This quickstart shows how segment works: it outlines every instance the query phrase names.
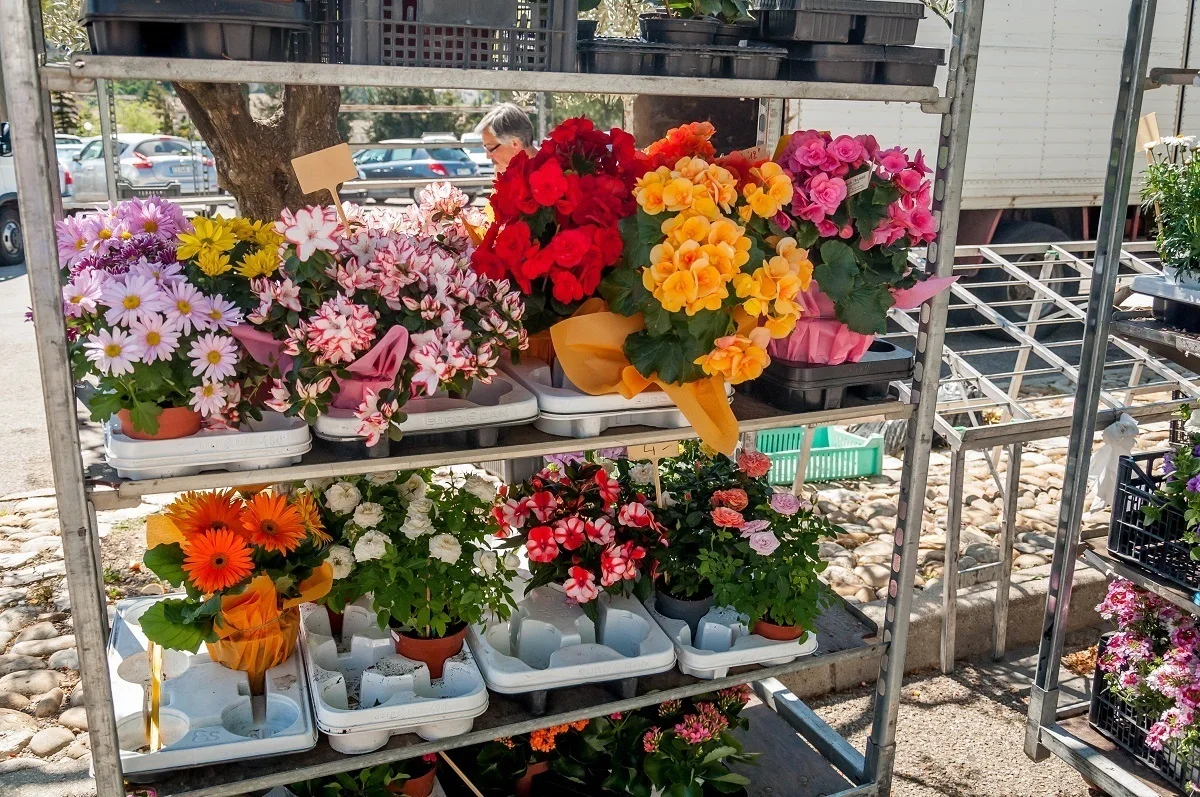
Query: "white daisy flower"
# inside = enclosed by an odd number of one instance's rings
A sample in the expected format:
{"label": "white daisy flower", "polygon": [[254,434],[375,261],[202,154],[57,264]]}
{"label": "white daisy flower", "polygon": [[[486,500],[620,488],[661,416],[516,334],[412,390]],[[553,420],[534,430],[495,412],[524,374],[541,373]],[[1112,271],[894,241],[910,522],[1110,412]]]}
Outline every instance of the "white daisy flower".
{"label": "white daisy flower", "polygon": [[232,337],[209,333],[197,338],[188,352],[193,368],[193,375],[216,381],[235,376],[235,368],[238,358],[237,344]]}
{"label": "white daisy flower", "polygon": [[212,329],[212,324],[204,313],[207,302],[196,287],[186,282],[163,285],[161,292],[165,300],[165,314],[167,319],[185,335],[190,334],[194,324],[199,330]]}
{"label": "white daisy flower", "polygon": [[110,308],[105,315],[105,320],[111,325],[129,325],[142,319],[144,314],[165,310],[167,305],[156,283],[151,279],[133,274],[126,274],[124,279],[111,279],[103,288],[101,303]]}
{"label": "white daisy flower", "polygon": [[226,405],[227,391],[223,384],[216,382],[206,382],[191,389],[192,397],[188,403],[205,417],[219,413]]}
{"label": "white daisy flower", "polygon": [[130,329],[136,339],[143,349],[143,359],[148,364],[161,360],[168,360],[178,347],[179,333],[172,324],[156,313],[144,315],[141,320],[130,325]]}
{"label": "white daisy flower", "polygon": [[120,329],[102,330],[96,335],[89,336],[84,347],[87,352],[86,358],[95,364],[103,375],[121,375],[133,372],[133,366],[141,357],[142,349],[132,334]]}

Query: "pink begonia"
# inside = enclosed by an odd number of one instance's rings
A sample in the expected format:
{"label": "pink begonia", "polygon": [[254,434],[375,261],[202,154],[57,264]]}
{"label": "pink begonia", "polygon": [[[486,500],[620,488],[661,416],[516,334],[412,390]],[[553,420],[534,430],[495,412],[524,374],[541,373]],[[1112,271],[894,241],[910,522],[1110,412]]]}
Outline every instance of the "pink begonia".
{"label": "pink begonia", "polygon": [[898,146],[890,149],[879,152],[875,159],[880,173],[886,180],[908,167],[909,161],[903,149]]}
{"label": "pink begonia", "polygon": [[835,213],[841,203],[847,197],[847,187],[845,181],[838,177],[831,177],[822,171],[812,177],[806,186],[807,191],[813,204],[817,205],[825,215],[831,215]]}
{"label": "pink begonia", "polygon": [[857,164],[865,160],[866,154],[862,143],[852,137],[845,135],[840,135],[825,149],[840,162],[848,164]]}
{"label": "pink begonia", "polygon": [[332,207],[310,207],[290,214],[290,218],[281,216],[281,220],[276,223],[276,229],[285,239],[296,247],[297,258],[302,262],[309,261],[317,251],[334,252],[338,251],[338,241],[334,238],[339,234],[340,222],[336,209]]}

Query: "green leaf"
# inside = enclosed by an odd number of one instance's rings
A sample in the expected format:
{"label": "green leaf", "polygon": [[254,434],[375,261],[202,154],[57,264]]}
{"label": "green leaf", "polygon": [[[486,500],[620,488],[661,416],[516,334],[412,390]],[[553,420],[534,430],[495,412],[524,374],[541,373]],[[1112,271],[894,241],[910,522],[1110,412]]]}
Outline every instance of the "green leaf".
{"label": "green leaf", "polygon": [[751,783],[750,779],[743,775],[730,772],[714,778],[710,778],[711,781],[734,784],[734,785],[747,786]]}
{"label": "green leaf", "polygon": [[819,239],[819,234],[816,227],[813,223],[805,221],[800,221],[793,232],[793,236],[801,248],[809,249],[814,246]]}
{"label": "green leaf", "polygon": [[117,393],[98,390],[91,395],[88,401],[92,420],[101,423],[105,422],[111,417],[117,414],[122,408],[121,394]]}
{"label": "green leaf", "polygon": [[869,286],[860,284],[852,293],[840,302],[835,302],[836,317],[853,331],[862,334],[882,334],[887,332],[886,322],[887,313],[894,303],[890,290],[884,285]]}
{"label": "green leaf", "polygon": [[642,284],[639,269],[628,267],[619,267],[608,271],[600,285],[600,292],[612,311],[625,316],[632,316],[641,311],[646,299],[649,295]]}
{"label": "green leaf", "polygon": [[147,550],[143,557],[143,563],[161,579],[176,587],[180,586],[186,580],[187,575],[182,566],[185,558],[180,543],[168,543],[158,545]]}
{"label": "green leaf", "polygon": [[731,746],[721,746],[710,751],[704,758],[701,763],[705,765],[737,753],[737,749]]}
{"label": "green leaf", "polygon": [[146,434],[153,435],[157,433],[159,428],[159,423],[158,419],[162,409],[155,403],[143,401],[135,401],[130,409],[130,417],[135,429]]}
{"label": "green leaf", "polygon": [[815,267],[813,275],[822,290],[836,302],[844,300],[854,288],[855,279],[859,270],[854,253],[850,246],[840,241],[832,240],[825,242],[820,248],[821,263]]}
{"label": "green leaf", "polygon": [[212,620],[184,621],[185,613],[190,607],[188,600],[163,600],[155,603],[141,615],[139,623],[147,638],[169,649],[188,651],[195,651],[212,636]]}

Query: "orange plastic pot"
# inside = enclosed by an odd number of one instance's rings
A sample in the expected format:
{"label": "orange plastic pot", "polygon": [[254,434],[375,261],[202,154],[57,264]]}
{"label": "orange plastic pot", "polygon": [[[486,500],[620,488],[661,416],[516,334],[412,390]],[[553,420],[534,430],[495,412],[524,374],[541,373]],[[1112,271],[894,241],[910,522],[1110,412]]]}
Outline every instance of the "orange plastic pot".
{"label": "orange plastic pot", "polygon": [[549,761],[542,761],[533,763],[528,765],[525,771],[515,784],[515,793],[516,797],[528,797],[531,793],[535,777],[549,771],[550,767]]}
{"label": "orange plastic pot", "polygon": [[758,620],[752,628],[752,633],[757,634],[773,641],[791,641],[797,639],[806,632],[801,625],[779,625],[763,620]]}
{"label": "orange plastic pot", "polygon": [[118,413],[122,434],[134,439],[143,440],[156,440],[177,439],[193,435],[200,430],[201,422],[200,413],[188,407],[162,408],[158,418],[158,430],[154,435],[135,429],[128,410],[122,409]]}
{"label": "orange plastic pot", "polygon": [[426,663],[429,668],[431,679],[437,679],[442,677],[445,661],[456,654],[462,649],[467,629],[465,624],[457,632],[443,637],[425,638],[407,635],[398,629],[392,629],[396,652],[409,659]]}
{"label": "orange plastic pot", "polygon": [[420,776],[407,778],[400,784],[393,783],[386,786],[389,792],[406,797],[429,797],[433,790],[436,777],[436,766],[431,765],[426,773]]}

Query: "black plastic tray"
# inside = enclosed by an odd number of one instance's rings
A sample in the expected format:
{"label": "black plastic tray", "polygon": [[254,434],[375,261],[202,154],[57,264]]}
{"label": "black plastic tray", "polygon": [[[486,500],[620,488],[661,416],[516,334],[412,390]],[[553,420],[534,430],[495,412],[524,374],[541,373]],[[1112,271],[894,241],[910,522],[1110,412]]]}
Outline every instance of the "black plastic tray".
{"label": "black plastic tray", "polygon": [[888,396],[890,382],[911,379],[914,361],[912,353],[885,341],[874,341],[860,362],[835,365],[820,365],[790,362],[775,358],[759,378],[749,383],[758,398],[775,407],[794,412],[805,412],[840,408],[848,395],[864,400],[879,401]]}
{"label": "black plastic tray", "polygon": [[311,22],[307,3],[302,0],[85,0],[80,20],[87,28],[92,52],[103,55],[116,55],[280,61],[305,61],[311,58]]}
{"label": "black plastic tray", "polygon": [[693,46],[653,43],[637,39],[600,37],[593,40],[578,42],[579,67],[582,72],[613,74],[654,74],[662,76],[711,77],[722,76],[769,79],[778,77],[787,52],[786,48],[762,44],[742,46],[711,46],[699,48]]}
{"label": "black plastic tray", "polygon": [[1200,307],[1192,303],[1182,302],[1160,297],[1153,297],[1153,315],[1155,319],[1169,326],[1189,332],[1200,333]]}
{"label": "black plastic tray", "polygon": [[894,85],[931,86],[935,83],[937,67],[944,62],[944,49],[855,44],[795,43],[788,45],[788,71],[789,79],[820,82],[870,83]]}
{"label": "black plastic tray", "polygon": [[925,13],[924,3],[893,0],[757,0],[754,7],[759,13],[763,38],[787,41],[832,42],[889,45],[909,45],[915,42],[918,25]]}
{"label": "black plastic tray", "polygon": [[1191,558],[1192,545],[1183,539],[1188,527],[1181,511],[1172,506],[1164,506],[1158,522],[1148,523],[1143,514],[1143,506],[1164,503],[1155,494],[1163,478],[1156,474],[1156,467],[1165,452],[1160,451],[1121,457],[1118,464],[1116,493],[1113,502],[1107,548],[1111,554],[1190,591],[1200,590],[1200,562]]}

